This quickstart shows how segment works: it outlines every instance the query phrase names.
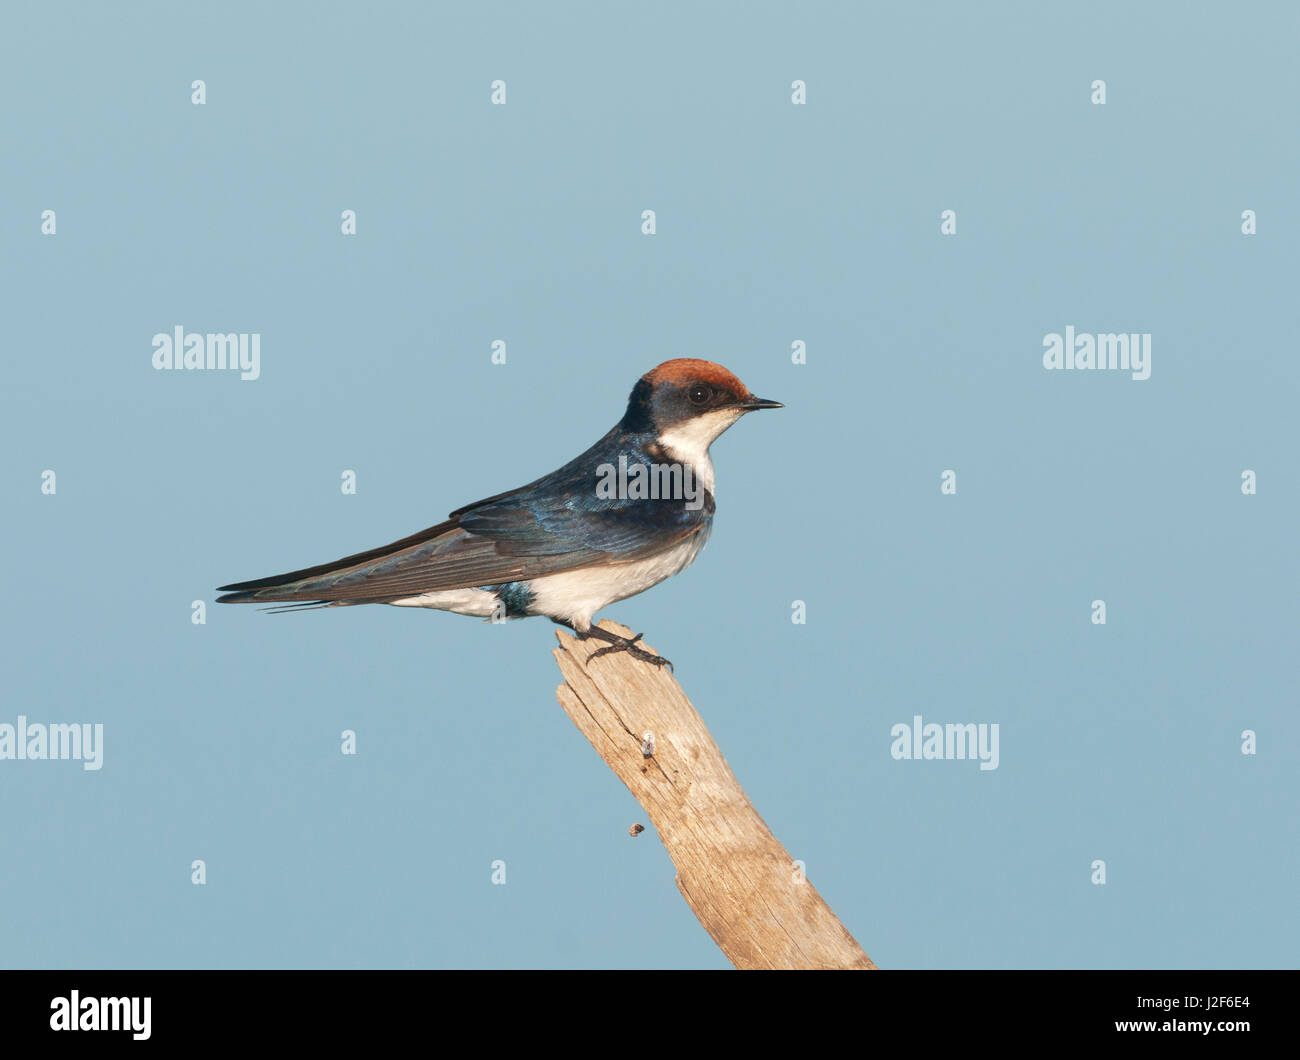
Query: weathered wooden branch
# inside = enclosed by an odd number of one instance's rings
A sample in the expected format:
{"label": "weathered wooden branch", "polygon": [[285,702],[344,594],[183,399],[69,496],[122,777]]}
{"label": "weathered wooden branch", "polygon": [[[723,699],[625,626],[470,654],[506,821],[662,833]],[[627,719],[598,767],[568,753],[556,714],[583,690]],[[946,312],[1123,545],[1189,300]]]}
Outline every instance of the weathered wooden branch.
{"label": "weathered wooden branch", "polygon": [[[602,644],[556,630],[560,646],[554,652],[564,679],[556,694],[565,712],[647,812],[677,871],[676,884],[705,929],[735,966],[744,969],[870,969],[876,966],[847,931],[752,806],[702,720],[671,673],[623,652],[587,659]],[[627,628],[606,620],[601,626],[624,637],[632,635]]]}

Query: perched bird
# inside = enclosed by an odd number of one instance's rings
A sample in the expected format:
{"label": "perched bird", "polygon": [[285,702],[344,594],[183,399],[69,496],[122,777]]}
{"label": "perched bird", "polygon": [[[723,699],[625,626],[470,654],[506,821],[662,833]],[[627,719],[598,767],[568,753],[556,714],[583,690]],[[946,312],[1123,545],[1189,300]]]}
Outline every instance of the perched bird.
{"label": "perched bird", "polygon": [[485,618],[545,617],[607,644],[589,657],[622,650],[658,666],[668,661],[636,645],[643,634],[622,638],[593,624],[593,615],[603,607],[641,592],[690,566],[706,543],[714,514],[714,471],[708,450],[716,438],[748,411],[783,407],[777,402],[756,398],[741,381],[719,364],[697,359],[674,359],[647,372],[634,386],[623,419],[591,448],[557,470],[529,484],[458,509],[446,521],[388,545],[311,568],[221,587],[218,602],[287,604],[279,610],[375,603],[436,609]]}

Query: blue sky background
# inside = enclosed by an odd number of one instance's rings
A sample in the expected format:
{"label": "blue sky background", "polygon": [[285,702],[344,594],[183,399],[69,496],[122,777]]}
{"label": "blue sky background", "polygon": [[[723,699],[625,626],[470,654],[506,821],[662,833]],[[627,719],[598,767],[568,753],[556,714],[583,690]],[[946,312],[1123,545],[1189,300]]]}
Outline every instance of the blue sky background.
{"label": "blue sky background", "polygon": [[[710,546],[687,574],[608,610],[668,655],[755,805],[870,956],[883,967],[1219,967],[1295,965],[1297,930],[1296,440],[1297,16],[1294,5],[1065,4],[263,5],[11,3],[0,17],[0,285],[7,339],[0,434],[7,551],[0,721],[102,722],[105,764],[0,761],[2,965],[45,967],[725,967],[673,885],[671,864],[654,834],[626,835],[644,813],[559,710],[549,622],[491,623],[380,606],[284,616],[216,605],[194,626],[189,605],[228,581],[278,573],[391,541],[562,464],[615,423],[638,375],[674,355],[716,359],[786,410],[744,420],[717,444],[718,514]],[[152,370],[152,338],[175,327],[262,334],[262,378]],[[1042,338],[1065,329],[1152,333],[1152,377],[1043,371]],[[924,719],[1000,724],[1001,766],[892,760],[890,726]],[[939,235],[941,210],[957,210],[958,235]],[[340,755],[341,730],[357,730],[359,754]],[[358,235],[340,235],[342,210],[357,210]],[[1258,495],[1241,495],[1242,469],[1258,473]],[[657,235],[640,234],[641,210],[657,211]],[[1242,210],[1258,212],[1258,235],[1241,235]],[[808,105],[790,104],[793,79],[807,81]],[[190,884],[192,859],[207,861],[207,885]],[[1258,755],[1240,753],[1242,730],[1258,732]],[[488,102],[496,78],[508,82],[507,106]],[[957,496],[939,494],[946,468],[958,472]]]}

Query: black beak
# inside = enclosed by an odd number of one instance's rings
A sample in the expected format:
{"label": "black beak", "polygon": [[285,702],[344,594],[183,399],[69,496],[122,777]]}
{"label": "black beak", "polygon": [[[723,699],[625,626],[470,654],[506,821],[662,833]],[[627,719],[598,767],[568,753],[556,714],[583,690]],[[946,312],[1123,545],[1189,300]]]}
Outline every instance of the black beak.
{"label": "black beak", "polygon": [[763,399],[752,398],[736,403],[733,407],[748,411],[763,409],[771,409],[782,408],[783,404],[779,402]]}

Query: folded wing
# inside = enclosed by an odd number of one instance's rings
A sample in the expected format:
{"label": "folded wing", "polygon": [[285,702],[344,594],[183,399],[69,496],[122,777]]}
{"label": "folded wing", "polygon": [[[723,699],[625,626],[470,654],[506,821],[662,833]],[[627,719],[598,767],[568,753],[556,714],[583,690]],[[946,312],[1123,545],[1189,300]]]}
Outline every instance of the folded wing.
{"label": "folded wing", "polygon": [[503,584],[584,567],[640,560],[708,531],[714,509],[712,495],[704,494],[700,506],[693,510],[682,500],[635,500],[597,497],[594,483],[598,446],[546,478],[513,492],[458,510],[449,520],[391,544],[329,563],[277,576],[223,586],[219,603],[381,603],[435,591]]}

